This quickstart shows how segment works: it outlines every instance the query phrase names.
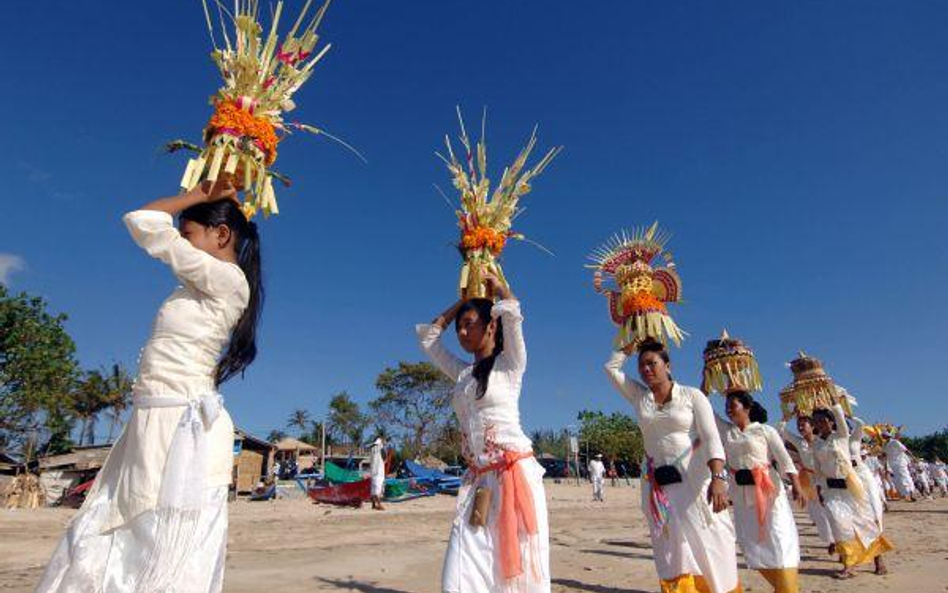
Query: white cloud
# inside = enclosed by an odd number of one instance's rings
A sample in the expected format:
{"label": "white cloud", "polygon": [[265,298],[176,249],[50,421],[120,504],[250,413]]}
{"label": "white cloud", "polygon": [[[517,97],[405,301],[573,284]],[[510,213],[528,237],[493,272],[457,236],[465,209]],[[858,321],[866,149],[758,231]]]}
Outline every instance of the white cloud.
{"label": "white cloud", "polygon": [[12,254],[4,253],[0,253],[0,284],[8,284],[11,275],[15,272],[23,270],[26,268],[26,262],[20,257]]}

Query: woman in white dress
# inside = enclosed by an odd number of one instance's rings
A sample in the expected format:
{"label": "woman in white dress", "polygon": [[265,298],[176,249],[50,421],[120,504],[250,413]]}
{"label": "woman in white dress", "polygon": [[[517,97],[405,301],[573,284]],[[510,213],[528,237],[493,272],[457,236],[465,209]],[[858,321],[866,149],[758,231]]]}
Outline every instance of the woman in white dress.
{"label": "woman in white dress", "polygon": [[800,487],[796,468],[777,431],[766,423],[766,411],[746,391],[732,391],[726,395],[726,411],[731,423],[716,416],[731,476],[730,498],[732,502],[736,535],[748,568],[756,570],[773,586],[776,593],[795,593],[799,592],[798,571],[800,556],[797,528],[782,477],[787,477],[792,485],[793,500],[800,500]]}
{"label": "woman in white dress", "polygon": [[666,349],[659,342],[647,341],[638,347],[638,372],[645,385],[627,377],[622,369],[633,347],[614,352],[604,368],[615,387],[635,408],[643,435],[646,454],[643,477],[642,507],[648,521],[655,562],[662,593],[691,593],[697,591],[724,593],[740,590],[737,567],[734,527],[726,510],[728,504],[724,449],[716,427],[712,408],[705,395],[699,389],[681,385],[672,380],[670,358]]}
{"label": "woman in white dress", "polygon": [[[259,242],[255,225],[246,219],[236,201],[234,188],[226,177],[211,187],[207,182],[180,196],[159,199],[123,218],[136,243],[169,266],[181,284],[160,307],[150,338],[142,352],[133,389],[133,412],[85,502],[56,549],[36,590],[41,593],[125,592],[210,593],[222,589],[227,531],[227,501],[233,462],[233,423],[223,406],[217,387],[233,376],[241,375],[256,356],[255,331],[263,296],[260,280]],[[179,229],[173,223],[173,215],[179,215]]]}
{"label": "woman in white dress", "polygon": [[824,505],[828,514],[836,545],[843,567],[837,576],[844,579],[854,577],[853,567],[874,560],[876,574],[885,574],[887,570],[881,555],[892,548],[875,518],[868,496],[852,466],[849,449],[849,432],[842,407],[837,403],[831,410],[818,409],[813,412],[814,427],[818,436],[814,445],[814,456],[817,472],[825,479],[826,487],[823,491]]}
{"label": "woman in white dress", "polygon": [[869,466],[863,461],[863,440],[865,421],[852,415],[849,420],[852,425],[849,439],[851,464],[860,480],[867,495],[874,515],[881,529],[882,527],[885,504],[884,495]]}
{"label": "woman in white dress", "polygon": [[836,552],[835,543],[827,512],[821,499],[825,484],[815,470],[815,460],[813,456],[813,446],[816,436],[814,432],[812,418],[801,415],[796,418],[797,429],[801,436],[793,435],[786,427],[786,421],[782,421],[777,425],[778,432],[783,439],[793,445],[799,453],[800,462],[801,466],[798,473],[802,492],[802,497],[805,502],[807,513],[817,529],[818,537],[828,548],[828,553],[833,556]]}
{"label": "woman in white dress", "polygon": [[[549,533],[542,467],[533,457],[532,444],[520,424],[519,401],[522,380],[527,360],[519,301],[494,276],[488,275],[485,280],[490,293],[500,300],[477,299],[457,302],[430,324],[419,324],[416,329],[421,348],[442,372],[456,382],[452,395],[452,406],[458,418],[462,435],[462,452],[468,466],[459,494],[443,566],[441,589],[443,593],[496,593],[513,590],[529,593],[547,593],[551,590],[549,560]],[[443,330],[453,322],[461,348],[475,357],[474,365],[463,361],[447,351],[441,341]]]}
{"label": "woman in white dress", "polygon": [[899,496],[912,502],[916,502],[916,490],[909,466],[913,457],[906,447],[893,435],[886,434],[887,441],[884,447],[888,467],[892,475],[892,481]]}

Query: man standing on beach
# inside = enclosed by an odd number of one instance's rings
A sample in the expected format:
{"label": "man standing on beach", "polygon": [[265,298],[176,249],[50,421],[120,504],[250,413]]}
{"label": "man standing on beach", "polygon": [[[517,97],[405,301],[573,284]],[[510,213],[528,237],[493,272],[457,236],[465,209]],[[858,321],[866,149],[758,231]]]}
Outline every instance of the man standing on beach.
{"label": "man standing on beach", "polygon": [[382,455],[383,442],[381,438],[377,438],[372,445],[370,463],[371,493],[371,502],[373,510],[384,510],[381,501],[384,494],[385,470],[385,464]]}
{"label": "man standing on beach", "polygon": [[593,487],[593,500],[603,502],[603,492],[605,469],[602,459],[602,454],[597,454],[594,459],[589,462],[588,470]]}

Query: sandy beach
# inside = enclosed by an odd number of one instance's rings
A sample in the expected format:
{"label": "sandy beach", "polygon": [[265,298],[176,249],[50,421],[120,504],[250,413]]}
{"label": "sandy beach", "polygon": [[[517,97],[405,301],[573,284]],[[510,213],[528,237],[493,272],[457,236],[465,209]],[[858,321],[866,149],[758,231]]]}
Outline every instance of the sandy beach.
{"label": "sandy beach", "polygon": [[[242,500],[231,504],[228,562],[224,591],[231,593],[290,592],[437,593],[441,562],[455,499],[443,496],[389,505],[386,512],[315,505],[303,499],[254,503]],[[629,593],[656,591],[657,585],[646,528],[639,507],[638,485],[606,488],[606,503],[592,503],[590,486],[547,482],[547,495],[551,508],[553,587],[554,592]],[[827,593],[849,591],[864,593],[909,591],[917,593],[948,591],[944,573],[948,558],[948,499],[914,503],[891,503],[885,530],[898,549],[886,557],[891,574],[880,577],[871,574],[869,566],[860,567],[858,579],[840,582],[831,577],[837,566],[816,539],[815,530],[803,514],[796,515],[802,536],[801,591]],[[6,593],[25,593],[31,591],[73,511],[65,509],[41,509],[32,511],[0,511],[0,590]],[[770,591],[769,587],[755,572],[741,570],[746,591]]]}

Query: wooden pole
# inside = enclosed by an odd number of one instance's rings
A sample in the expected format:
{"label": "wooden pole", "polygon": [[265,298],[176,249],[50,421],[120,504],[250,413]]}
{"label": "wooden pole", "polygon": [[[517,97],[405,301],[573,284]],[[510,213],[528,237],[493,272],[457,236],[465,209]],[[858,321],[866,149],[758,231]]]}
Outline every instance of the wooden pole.
{"label": "wooden pole", "polygon": [[325,476],[326,439],[325,430],[325,421],[321,421],[321,469]]}

